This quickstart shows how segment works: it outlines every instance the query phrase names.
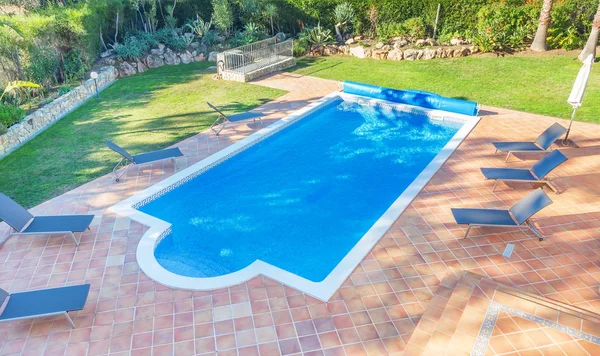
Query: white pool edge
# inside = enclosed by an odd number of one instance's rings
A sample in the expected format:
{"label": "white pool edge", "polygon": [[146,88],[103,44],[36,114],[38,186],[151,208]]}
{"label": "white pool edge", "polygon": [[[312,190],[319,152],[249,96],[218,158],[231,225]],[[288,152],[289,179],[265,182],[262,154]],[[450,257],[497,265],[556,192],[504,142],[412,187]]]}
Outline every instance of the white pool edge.
{"label": "white pool edge", "polygon": [[[224,288],[243,283],[261,274],[305,293],[323,301],[329,300],[357,266],[389,229],[397,219],[475,127],[480,118],[384,101],[379,99],[375,99],[334,92],[255,133],[227,147],[162,181],[109,208],[113,212],[147,226],[148,230],[142,237],[137,247],[136,258],[140,269],[152,280],[169,287],[183,289],[204,291]],[[459,130],[429,164],[393,203],[322,282],[313,282],[267,263],[258,260],[241,270],[222,276],[207,278],[186,277],[170,272],[160,265],[154,255],[155,246],[170,232],[171,224],[133,208],[145,202],[153,200],[193,178],[246,148],[300,119],[338,97],[358,100],[365,104],[373,103],[389,105],[403,110],[425,114],[435,119],[460,121],[464,124]]]}

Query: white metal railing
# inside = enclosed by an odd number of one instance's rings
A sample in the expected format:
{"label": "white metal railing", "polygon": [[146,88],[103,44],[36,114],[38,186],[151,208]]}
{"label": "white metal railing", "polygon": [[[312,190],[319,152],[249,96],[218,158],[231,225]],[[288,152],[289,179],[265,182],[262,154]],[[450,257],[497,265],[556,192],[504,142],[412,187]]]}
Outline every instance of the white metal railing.
{"label": "white metal railing", "polygon": [[293,41],[292,39],[278,43],[277,38],[273,37],[268,39],[260,41],[225,51],[222,53],[223,57],[222,70],[225,71],[243,74],[272,65],[284,59],[293,57]]}

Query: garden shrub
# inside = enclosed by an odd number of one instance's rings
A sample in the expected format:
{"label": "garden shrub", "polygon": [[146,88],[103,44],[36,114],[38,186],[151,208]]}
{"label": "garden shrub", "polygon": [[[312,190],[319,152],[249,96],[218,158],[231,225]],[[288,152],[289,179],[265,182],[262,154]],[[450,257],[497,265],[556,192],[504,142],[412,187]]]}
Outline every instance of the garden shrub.
{"label": "garden shrub", "polygon": [[[10,105],[0,103],[0,125],[3,125],[6,129],[15,124],[21,121],[25,116],[25,111],[18,107]],[[0,130],[1,132],[1,127]]]}
{"label": "garden shrub", "polygon": [[46,47],[32,47],[30,50],[30,55],[29,62],[25,70],[29,79],[34,82],[47,87],[57,83],[57,72],[59,68],[59,61],[58,57],[52,48]]}
{"label": "garden shrub", "polygon": [[77,49],[73,49],[65,54],[63,58],[63,72],[65,77],[65,81],[69,82],[76,79],[83,79],[87,66],[82,59],[81,52]]}
{"label": "garden shrub", "polygon": [[426,25],[422,18],[418,17],[414,17],[407,20],[402,23],[402,27],[406,31],[406,35],[410,38],[415,39],[420,39],[426,37]]}
{"label": "garden shrub", "polygon": [[67,85],[63,85],[58,89],[58,93],[60,97],[61,96],[73,90],[73,88],[71,86]]}
{"label": "garden shrub", "polygon": [[117,44],[113,46],[115,54],[119,59],[132,60],[137,60],[141,58],[148,52],[149,48],[148,43],[142,40],[138,40],[136,36],[132,36],[127,38],[123,44]]}

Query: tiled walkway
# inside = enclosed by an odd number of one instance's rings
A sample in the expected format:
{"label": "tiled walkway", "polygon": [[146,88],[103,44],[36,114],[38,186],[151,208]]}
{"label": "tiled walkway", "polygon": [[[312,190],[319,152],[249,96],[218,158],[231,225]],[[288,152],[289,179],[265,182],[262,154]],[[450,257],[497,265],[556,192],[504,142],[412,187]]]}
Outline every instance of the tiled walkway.
{"label": "tiled walkway", "polygon": [[[563,150],[570,160],[554,172],[555,184],[563,194],[549,194],[555,203],[540,213],[536,222],[547,239],[541,243],[528,231],[483,228],[473,230],[470,239],[462,239],[465,230],[455,224],[450,213],[450,207],[507,207],[531,191],[526,184],[500,185],[496,192],[491,192],[491,183],[483,181],[478,167],[503,167],[503,156],[494,154],[491,140],[530,140],[556,119],[486,107],[481,122],[328,303],[323,303],[271,280],[259,277],[241,285],[210,292],[193,292],[169,289],[153,282],[140,272],[135,261],[136,246],[145,229],[141,225],[108,212],[107,208],[174,173],[170,162],[141,170],[131,168],[121,183],[115,184],[110,176],[103,177],[34,208],[33,212],[39,214],[92,213],[96,215],[92,230],[84,234],[79,249],[68,238],[40,236],[11,237],[0,249],[0,288],[15,291],[90,282],[92,290],[84,311],[75,314],[76,329],[72,330],[62,318],[0,324],[0,354],[57,355],[189,355],[193,354],[246,355],[310,354],[315,355],[373,355],[400,354],[448,268],[471,271],[504,284],[600,313],[600,241],[600,126],[575,122],[573,137],[583,148]],[[336,82],[282,73],[255,83],[290,90],[288,94],[262,108],[272,114],[267,123],[339,88]],[[240,139],[260,128],[259,124],[231,126],[218,142],[211,136],[200,134],[178,144],[186,156],[179,166],[193,164],[217,149]],[[513,159],[508,165],[515,168],[532,165],[534,156],[525,160]],[[514,254],[508,260],[500,255],[508,242],[516,245]],[[3,222],[0,226],[0,237],[8,233]]]}

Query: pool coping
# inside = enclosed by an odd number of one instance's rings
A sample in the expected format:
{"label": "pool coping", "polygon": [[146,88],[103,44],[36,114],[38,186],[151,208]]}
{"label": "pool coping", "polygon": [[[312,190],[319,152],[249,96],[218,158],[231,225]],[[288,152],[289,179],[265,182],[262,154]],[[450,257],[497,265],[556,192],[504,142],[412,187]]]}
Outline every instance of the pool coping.
{"label": "pool coping", "polygon": [[[243,283],[259,275],[263,275],[326,302],[338,289],[429,181],[476,126],[481,118],[419,107],[337,92],[333,92],[278,121],[225,148],[160,182],[110,207],[110,211],[138,222],[149,228],[140,240],[136,252],[137,263],[142,271],[151,279],[161,284],[174,288],[204,291],[224,288]],[[223,276],[203,278],[181,276],[167,270],[159,264],[154,255],[155,248],[160,241],[171,232],[171,224],[167,222],[142,212],[137,208],[165,194],[249,147],[278,132],[339,97],[356,100],[363,105],[373,105],[390,106],[406,112],[425,115],[434,120],[460,121],[463,125],[459,130],[424,169],[336,266],[322,282],[313,282],[265,262],[257,260],[241,270]]]}

